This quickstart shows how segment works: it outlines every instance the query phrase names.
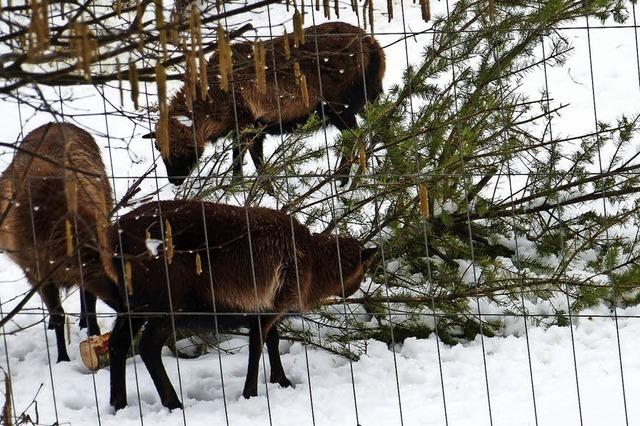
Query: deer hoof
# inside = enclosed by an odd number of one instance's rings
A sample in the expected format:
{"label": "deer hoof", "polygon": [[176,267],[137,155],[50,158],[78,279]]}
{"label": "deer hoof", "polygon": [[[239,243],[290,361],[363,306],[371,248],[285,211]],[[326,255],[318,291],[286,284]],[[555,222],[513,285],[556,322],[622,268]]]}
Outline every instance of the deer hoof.
{"label": "deer hoof", "polygon": [[163,405],[171,411],[176,410],[174,409],[179,409],[183,410],[184,409],[183,404],[178,400],[176,399],[171,401],[165,402],[163,402]]}
{"label": "deer hoof", "polygon": [[279,384],[279,386],[283,388],[294,387],[293,385],[286,376],[282,376],[280,377],[271,377],[270,379],[270,383],[275,383]]}
{"label": "deer hoof", "polygon": [[112,396],[110,400],[110,405],[117,411],[126,407],[127,406],[127,402],[126,397],[122,397],[118,396],[116,397]]}
{"label": "deer hoof", "polygon": [[253,388],[245,388],[242,395],[246,399],[250,399],[248,398],[253,397],[258,396],[257,389]]}

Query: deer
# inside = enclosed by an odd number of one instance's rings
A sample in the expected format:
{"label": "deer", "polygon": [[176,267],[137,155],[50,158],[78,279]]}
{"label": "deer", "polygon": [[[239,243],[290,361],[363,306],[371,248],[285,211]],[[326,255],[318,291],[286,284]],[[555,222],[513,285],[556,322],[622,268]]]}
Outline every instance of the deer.
{"label": "deer", "polygon": [[118,298],[114,282],[118,276],[113,266],[111,249],[107,246],[108,214],[112,208],[112,194],[98,146],[90,133],[72,124],[52,122],[41,126],[27,134],[15,147],[16,152],[11,162],[0,177],[0,251],[4,251],[23,271],[29,283],[40,295],[49,313],[48,328],[55,331],[57,347],[57,362],[69,361],[64,338],[65,313],[61,305],[60,290],[79,286],[81,306],[80,329],[87,328],[89,336],[101,334],[96,317],[96,297],[109,301]]}
{"label": "deer", "polygon": [[110,240],[119,256],[113,260],[119,275],[118,287],[122,298],[121,305],[128,307],[117,316],[109,341],[111,391],[110,403],[117,410],[127,406],[125,364],[132,338],[144,325],[139,342],[139,353],[152,379],[163,405],[171,410],[183,408],[161,362],[161,347],[176,329],[228,330],[242,326],[249,327],[249,355],[246,379],[242,395],[246,398],[257,396],[259,362],[265,342],[271,367],[270,382],[285,387],[291,386],[282,365],[278,348],[279,337],[277,323],[286,315],[310,311],[332,296],[347,297],[357,291],[372,261],[377,248],[364,248],[356,239],[345,236],[339,237],[310,233],[309,229],[284,212],[261,207],[242,207],[198,201],[159,201],[145,204],[122,216],[112,227]]}
{"label": "deer", "polygon": [[[208,143],[229,135],[235,137],[232,147],[233,177],[241,177],[244,153],[247,149],[259,174],[264,169],[263,144],[266,135],[278,135],[291,132],[304,123],[315,113],[342,131],[357,128],[357,116],[367,104],[375,101],[383,91],[382,82],[386,67],[384,51],[377,41],[358,27],[342,22],[329,22],[304,29],[304,42],[293,48],[293,40],[285,44],[285,37],[277,37],[265,43],[265,69],[266,90],[263,94],[258,88],[255,68],[253,64],[253,42],[242,42],[230,44],[233,60],[231,90],[223,90],[213,76],[219,74],[219,59],[217,51],[208,58],[208,93],[204,101],[197,84],[197,95],[192,99],[189,95],[188,83],[184,84],[168,103],[168,130],[169,152],[162,153],[169,181],[179,187],[191,173]],[[344,185],[348,180],[349,154],[343,151],[338,169],[340,183]],[[301,94],[301,74],[306,79],[307,99]],[[159,129],[155,130],[142,138],[155,138]],[[294,63],[299,64],[300,76],[294,70]],[[287,50],[284,44],[291,45]]]}

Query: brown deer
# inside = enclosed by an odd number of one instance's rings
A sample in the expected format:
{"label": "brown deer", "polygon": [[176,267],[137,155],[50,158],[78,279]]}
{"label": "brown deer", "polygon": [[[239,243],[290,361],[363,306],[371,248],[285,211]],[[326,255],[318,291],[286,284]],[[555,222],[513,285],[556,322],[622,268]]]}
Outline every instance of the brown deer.
{"label": "brown deer", "polygon": [[81,313],[80,328],[87,327],[90,335],[100,334],[95,314],[96,296],[108,300],[115,296],[113,280],[117,278],[111,259],[111,251],[107,246],[108,217],[103,212],[109,213],[112,207],[112,195],[98,147],[89,133],[71,124],[48,123],[30,132],[16,147],[16,153],[11,163],[0,177],[0,249],[8,253],[11,259],[21,267],[31,285],[36,286],[49,312],[49,329],[55,329],[59,362],[69,360],[64,339],[65,314],[61,305],[59,290],[80,285]]}
{"label": "brown deer", "polygon": [[118,410],[126,405],[125,363],[131,340],[131,332],[136,333],[145,324],[139,344],[140,355],[152,378],[164,406],[174,409],[182,406],[161,362],[160,350],[175,328],[222,330],[245,325],[250,326],[248,371],[243,393],[244,398],[256,396],[259,362],[264,341],[267,345],[271,368],[270,381],[285,387],[292,385],[284,373],[278,350],[279,338],[276,323],[286,314],[311,310],[330,296],[350,296],[358,289],[371,262],[375,249],[364,248],[354,238],[312,235],[309,230],[285,213],[267,208],[241,207],[195,201],[164,201],[146,204],[123,216],[112,229],[111,237],[117,253],[122,253],[125,259],[114,259],[114,264],[122,270],[120,290],[129,307],[116,321],[110,339],[111,404]]}
{"label": "brown deer", "polygon": [[[201,101],[199,91],[191,109],[186,93],[188,89],[186,83],[170,101],[168,115],[169,153],[162,153],[170,182],[179,186],[191,172],[204,150],[205,145],[229,134],[234,133],[233,160],[234,176],[241,176],[244,150],[248,150],[259,173],[263,166],[263,139],[266,134],[280,134],[290,132],[303,123],[315,112],[342,131],[357,127],[356,116],[367,102],[373,102],[382,92],[382,80],[385,70],[385,54],[377,41],[358,27],[342,22],[331,22],[304,29],[305,43],[294,49],[291,37],[290,58],[285,53],[285,42],[283,36],[265,42],[266,60],[266,93],[260,93],[257,87],[251,42],[236,43],[231,45],[233,65],[231,90],[223,91],[213,76],[219,74],[217,52],[209,58],[208,98]],[[299,64],[300,70],[306,79],[308,91],[308,104],[303,98],[299,81],[294,72],[294,61]],[[348,179],[349,153],[343,153],[338,171],[344,175],[339,180],[344,184]],[[252,127],[261,129],[258,134],[244,131]],[[155,137],[155,131],[143,137]]]}

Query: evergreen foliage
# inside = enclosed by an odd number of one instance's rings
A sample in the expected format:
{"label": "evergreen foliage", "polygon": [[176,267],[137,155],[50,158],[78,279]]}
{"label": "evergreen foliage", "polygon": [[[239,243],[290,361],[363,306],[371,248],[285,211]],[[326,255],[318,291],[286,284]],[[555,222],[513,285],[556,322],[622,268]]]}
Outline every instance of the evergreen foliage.
{"label": "evergreen foliage", "polygon": [[[584,16],[623,21],[627,14],[622,1],[465,1],[456,1],[448,15],[433,20],[431,45],[425,46],[420,64],[405,71],[403,81],[365,111],[360,128],[342,133],[335,146],[352,152],[352,180],[347,188],[337,187],[327,161],[327,146],[313,147],[308,142],[311,134],[318,131],[321,117],[314,117],[293,135],[284,136],[268,164],[277,203],[319,231],[355,234],[382,247],[378,265],[362,291],[348,300],[331,301],[317,314],[288,321],[282,326],[289,338],[305,340],[353,358],[365,351],[368,338],[398,343],[408,336],[427,337],[434,331],[446,343],[500,332],[505,315],[528,315],[527,307],[546,299],[554,308],[548,315],[527,317],[529,323],[569,325],[569,313],[602,303],[623,307],[640,301],[637,238],[627,229],[638,229],[639,154],[629,147],[637,130],[637,117],[620,116],[616,123],[600,123],[593,134],[551,137],[552,120],[562,115],[565,100],[549,100],[546,92],[533,100],[520,89],[528,73],[543,66],[562,66],[571,51],[570,43],[555,29]],[[259,183],[232,184],[224,175],[182,195],[262,204],[269,199]],[[220,147],[210,162],[221,165],[224,150]],[[540,55],[543,41],[546,55]]]}

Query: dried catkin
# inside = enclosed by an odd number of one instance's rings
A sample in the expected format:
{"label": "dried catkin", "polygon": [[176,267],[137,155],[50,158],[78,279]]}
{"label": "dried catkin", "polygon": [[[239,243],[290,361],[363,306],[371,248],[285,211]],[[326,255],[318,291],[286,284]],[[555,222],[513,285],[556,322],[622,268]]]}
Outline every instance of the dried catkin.
{"label": "dried catkin", "polygon": [[172,229],[169,220],[165,218],[165,226],[164,230],[165,236],[165,250],[167,262],[168,264],[172,264],[173,254],[174,256],[173,235]]}
{"label": "dried catkin", "polygon": [[168,159],[169,157],[168,121],[167,91],[166,86],[166,72],[163,64],[159,61],[158,61],[155,68],[159,111],[160,115],[156,134],[156,138],[163,158]]}
{"label": "dried catkin", "polygon": [[134,23],[137,31],[138,31],[138,49],[141,54],[143,51],[145,46],[145,42],[143,30],[142,19],[144,11],[141,0],[136,0],[136,15]]}
{"label": "dried catkin", "polygon": [[72,36],[71,45],[76,58],[76,68],[80,71],[84,73],[85,78],[89,81],[91,81],[91,74],[90,67],[97,48],[97,44],[88,26],[83,23],[76,23],[72,25]]}
{"label": "dried catkin", "polygon": [[197,275],[200,275],[202,272],[202,267],[201,258],[199,253],[197,253],[195,259],[195,270]]}
{"label": "dried catkin", "polygon": [[330,19],[330,5],[329,0],[323,0],[323,10],[324,16],[328,19]]}
{"label": "dried catkin", "polygon": [[139,86],[138,75],[138,71],[134,60],[130,60],[129,65],[129,80],[131,88],[131,99],[134,105],[134,109],[138,109]]}
{"label": "dried catkin", "polygon": [[128,295],[132,295],[133,293],[132,280],[132,270],[131,263],[128,259],[125,263],[124,280],[125,278],[125,288],[127,289]]}
{"label": "dried catkin", "polygon": [[291,56],[291,53],[289,41],[289,37],[287,32],[286,30],[284,31],[283,40],[285,59],[289,60]]}
{"label": "dried catkin", "polygon": [[166,84],[166,74],[164,66],[161,61],[157,61],[155,68],[157,89],[158,97],[161,110],[163,106],[166,106],[167,95]]}
{"label": "dried catkin", "polygon": [[336,18],[340,18],[339,9],[339,0],[334,0],[334,9],[336,16]]}
{"label": "dried catkin", "polygon": [[68,257],[74,256],[73,255],[74,249],[73,238],[72,225],[69,219],[65,219],[65,224],[66,246],[66,253]]}
{"label": "dried catkin", "polygon": [[264,44],[261,40],[254,43],[253,48],[254,60],[256,77],[256,81],[258,93],[266,94],[266,75],[265,68],[266,57]]}
{"label": "dried catkin", "polygon": [[164,108],[160,108],[160,116],[158,121],[158,125],[156,131],[156,138],[161,152],[161,156],[168,162],[170,161],[170,148],[168,136],[168,120],[167,107],[165,106]]}
{"label": "dried catkin", "polygon": [[50,41],[50,37],[48,11],[48,0],[31,0],[30,4],[31,8],[31,19],[29,27],[28,36],[29,45],[28,48],[28,59],[35,59],[44,49],[48,48]]}
{"label": "dried catkin", "polygon": [[163,59],[167,60],[168,56],[167,45],[167,30],[166,26],[164,22],[163,5],[162,0],[155,0],[155,9],[156,27],[158,31],[159,35],[159,41],[162,48],[163,54]]}
{"label": "dried catkin", "polygon": [[296,61],[298,60],[294,61],[293,65],[295,80],[298,85],[300,84],[301,75],[302,75],[298,61]]}
{"label": "dried catkin", "polygon": [[204,53],[203,48],[199,52],[198,62],[199,64],[199,72],[200,94],[200,99],[204,101],[208,96],[208,74],[207,76],[208,65]]}
{"label": "dried catkin", "polygon": [[145,232],[145,243],[147,247],[147,252],[148,250],[149,257],[153,257],[154,255],[153,251],[150,248],[149,240],[151,240],[151,235],[148,229],[146,229]]}
{"label": "dried catkin", "polygon": [[118,80],[118,86],[120,101],[120,105],[123,106],[124,104],[124,96],[122,84],[122,80],[121,65],[119,60],[120,59],[116,57],[116,76]]}
{"label": "dried catkin", "polygon": [[391,22],[393,18],[393,0],[387,0],[387,8],[388,22]]}
{"label": "dried catkin", "polygon": [[427,219],[430,217],[429,207],[428,192],[427,186],[423,184],[421,184],[419,188],[420,204],[420,211],[423,217]]}
{"label": "dried catkin", "polygon": [[427,22],[431,20],[430,0],[420,0],[421,10],[422,17],[425,22]]}
{"label": "dried catkin", "polygon": [[495,8],[494,1],[492,0],[488,0],[488,10],[489,18],[492,24],[494,23],[495,19]]}
{"label": "dried catkin", "polygon": [[367,161],[366,152],[364,146],[365,145],[361,142],[358,147],[358,157],[360,169],[360,173],[364,175],[366,172],[366,165]]}
{"label": "dried catkin", "polygon": [[305,38],[302,19],[301,15],[297,9],[296,9],[294,13],[293,19],[294,31],[294,47],[297,48],[305,43]]}
{"label": "dried catkin", "polygon": [[201,22],[201,18],[197,8],[193,7],[191,10],[190,23],[191,49],[195,51],[202,49]]}
{"label": "dried catkin", "polygon": [[108,264],[112,261],[111,254],[111,250],[107,250],[109,246],[108,241],[108,237],[107,233],[109,228],[109,218],[110,212],[107,211],[106,201],[103,193],[97,194],[97,204],[98,212],[96,215],[96,228],[99,247],[100,247],[101,257],[103,264]]}
{"label": "dried catkin", "polygon": [[174,8],[171,12],[170,17],[169,40],[172,45],[179,46],[179,33],[177,29],[180,23],[180,18],[178,14]]}
{"label": "dried catkin", "polygon": [[231,50],[227,37],[224,30],[220,24],[217,29],[218,41],[218,53],[220,73],[220,88],[225,91],[228,91],[229,87],[229,79],[232,65]]}
{"label": "dried catkin", "polygon": [[305,107],[309,107],[309,98],[306,77],[304,74],[301,74],[300,81],[302,99]]}
{"label": "dried catkin", "polygon": [[83,69],[85,74],[85,78],[89,81],[91,81],[91,72],[90,67],[97,49],[97,43],[94,38],[88,27],[85,26],[85,30],[83,34],[83,40],[82,38],[83,47],[82,51],[83,61]]}
{"label": "dried catkin", "polygon": [[187,102],[189,106],[189,109],[192,109],[192,102],[196,99],[197,91],[196,93],[197,79],[197,71],[195,53],[191,50],[187,50],[185,54],[186,58],[185,82],[187,90],[186,91]]}

